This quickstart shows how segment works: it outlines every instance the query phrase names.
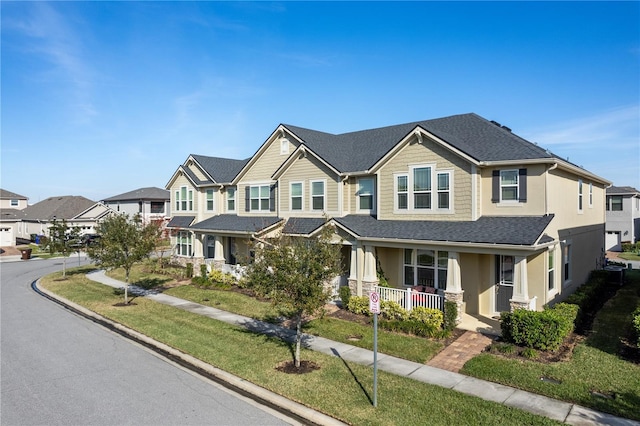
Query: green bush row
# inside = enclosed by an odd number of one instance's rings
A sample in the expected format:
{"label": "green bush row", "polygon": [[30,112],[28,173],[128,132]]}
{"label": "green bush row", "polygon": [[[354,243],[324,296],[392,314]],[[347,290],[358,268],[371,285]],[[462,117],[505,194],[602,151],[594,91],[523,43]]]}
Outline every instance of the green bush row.
{"label": "green bush row", "polygon": [[637,344],[639,348],[640,346],[640,306],[634,311],[633,316],[633,321],[632,319],[633,324],[633,328],[634,328],[637,339]]}
{"label": "green bush row", "polygon": [[204,269],[201,268],[201,276],[193,277],[191,280],[192,284],[198,287],[203,288],[207,288],[230,289],[235,284],[237,284],[237,280],[231,275],[215,269],[212,269],[211,273],[206,274],[206,265]]}
{"label": "green bush row", "polygon": [[532,311],[524,309],[517,309],[512,312],[502,312],[501,317],[501,323],[502,335],[504,339],[517,345],[542,350],[556,350],[574,329],[574,324],[578,311],[578,306],[565,303],[560,303],[551,308],[540,311]]}
{"label": "green bush row", "polygon": [[575,328],[580,331],[588,330],[591,325],[590,323],[594,315],[604,304],[609,299],[603,296],[608,293],[608,287],[610,287],[607,281],[609,272],[601,270],[593,270],[587,282],[581,286],[565,300],[565,303],[576,305],[580,308],[575,322]]}
{"label": "green bush row", "polygon": [[621,246],[623,252],[628,252],[637,253],[640,249],[640,242],[635,242],[637,243],[622,243]]}

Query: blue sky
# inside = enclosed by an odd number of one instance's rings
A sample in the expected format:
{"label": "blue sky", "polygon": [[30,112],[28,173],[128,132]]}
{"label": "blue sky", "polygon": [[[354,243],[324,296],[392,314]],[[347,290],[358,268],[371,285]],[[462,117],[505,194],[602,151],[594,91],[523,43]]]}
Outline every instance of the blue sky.
{"label": "blue sky", "polygon": [[28,197],[31,204],[56,195],[81,195],[96,201],[145,186],[163,187],[190,153],[242,159],[251,156],[281,122],[332,133],[347,132],[471,112],[510,127],[516,133],[621,186],[640,186],[640,2],[94,2],[1,2],[1,187]]}

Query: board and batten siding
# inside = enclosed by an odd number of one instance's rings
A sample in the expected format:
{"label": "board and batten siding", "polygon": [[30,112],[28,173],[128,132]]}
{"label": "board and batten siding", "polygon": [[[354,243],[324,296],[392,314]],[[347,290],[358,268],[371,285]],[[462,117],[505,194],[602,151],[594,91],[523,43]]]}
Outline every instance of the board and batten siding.
{"label": "board and batten siding", "polygon": [[[378,219],[411,220],[472,220],[472,167],[470,163],[428,138],[424,138],[422,144],[418,144],[414,139],[385,164],[381,168],[379,172],[379,206]],[[409,173],[410,166],[417,166],[422,164],[435,166],[436,171],[452,171],[451,192],[452,213],[440,212],[435,208],[419,213],[394,213],[394,181],[396,173]],[[432,186],[434,195],[433,200],[433,207],[437,204],[435,174]],[[352,196],[352,212],[355,207],[355,191],[349,191]]]}
{"label": "board and batten siding", "polygon": [[[311,181],[324,180],[326,197],[325,202],[325,212],[330,215],[336,215],[339,207],[339,187],[340,181],[337,175],[327,167],[319,161],[311,156],[307,156],[296,160],[284,173],[279,180],[280,203],[281,201],[280,212],[284,215],[306,215],[313,214],[322,215],[323,212],[315,211],[311,210]],[[290,182],[303,182],[303,211],[291,211],[290,200]]]}

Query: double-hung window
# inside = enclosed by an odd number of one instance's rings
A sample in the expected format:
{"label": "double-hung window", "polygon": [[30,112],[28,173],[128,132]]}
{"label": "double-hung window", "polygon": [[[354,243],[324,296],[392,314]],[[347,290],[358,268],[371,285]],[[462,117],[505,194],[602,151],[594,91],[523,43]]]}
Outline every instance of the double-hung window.
{"label": "double-hung window", "polygon": [[593,184],[591,183],[589,183],[589,207],[593,207]]}
{"label": "double-hung window", "polygon": [[259,186],[250,186],[250,211],[269,211],[270,191],[270,185],[261,185]]}
{"label": "double-hung window", "polygon": [[578,180],[578,210],[581,211],[583,210],[583,182],[580,178],[580,180]]}
{"label": "double-hung window", "polygon": [[431,196],[432,192],[431,177],[431,167],[421,167],[413,169],[413,205],[414,209],[431,209]]}
{"label": "double-hung window", "polygon": [[548,290],[550,291],[554,290],[555,286],[555,262],[554,257],[555,249],[551,248],[548,252]]}
{"label": "double-hung window", "polygon": [[226,192],[227,204],[227,212],[232,212],[236,210],[236,189],[234,188],[227,188]]}
{"label": "double-hung window", "polygon": [[189,189],[185,186],[182,186],[180,189],[175,191],[175,203],[176,211],[193,211],[193,190]]}
{"label": "double-hung window", "polygon": [[358,181],[358,210],[363,211],[369,211],[374,210],[374,178],[367,177],[369,178],[360,178]]}
{"label": "double-hung window", "polygon": [[396,210],[408,210],[408,175],[396,175],[395,178]]}
{"label": "double-hung window", "polygon": [[312,210],[317,211],[321,211],[325,209],[325,181],[310,181],[311,189],[311,204]]}
{"label": "double-hung window", "polygon": [[565,284],[571,280],[571,264],[572,248],[570,243],[565,242],[562,249],[563,257],[563,276]]}
{"label": "double-hung window", "polygon": [[10,203],[11,207],[17,207],[19,204],[19,200],[17,199],[11,199]]}
{"label": "double-hung window", "polygon": [[214,190],[212,189],[207,189],[206,192],[206,210],[209,211],[213,211],[214,209]]}
{"label": "double-hung window", "polygon": [[501,201],[518,201],[518,186],[519,188],[518,179],[518,170],[500,170],[500,187]]}
{"label": "double-hung window", "polygon": [[404,274],[404,285],[409,286],[418,286],[431,287],[439,289],[445,289],[447,276],[448,252],[418,249],[405,249],[403,266]]}
{"label": "double-hung window", "polygon": [[292,182],[290,185],[290,209],[293,211],[301,211],[303,208],[303,186],[302,182]]}
{"label": "double-hung window", "polygon": [[437,209],[450,209],[450,172],[438,172],[437,175],[437,198],[438,202]]}

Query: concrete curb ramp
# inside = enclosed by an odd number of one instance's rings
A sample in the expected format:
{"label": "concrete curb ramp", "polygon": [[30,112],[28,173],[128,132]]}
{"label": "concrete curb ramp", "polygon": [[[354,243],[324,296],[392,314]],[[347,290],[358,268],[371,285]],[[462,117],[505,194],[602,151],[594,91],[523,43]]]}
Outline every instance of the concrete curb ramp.
{"label": "concrete curb ramp", "polygon": [[[379,353],[378,358],[378,368],[390,373],[450,389],[466,394],[574,425],[640,426],[640,422],[622,418],[570,403],[564,402],[511,387],[482,380],[430,366]],[[203,371],[274,405],[317,424],[328,425],[337,425],[344,424],[333,418],[318,412],[223,371],[118,324],[108,320],[88,310],[45,290],[41,289],[48,296],[81,312],[86,316],[98,318],[116,329],[129,335],[136,340],[146,342],[162,351],[177,357]],[[132,295],[147,297],[155,301],[225,322],[245,327],[251,330],[290,341],[295,338],[294,332],[285,328],[156,292],[129,286]],[[315,336],[305,335],[302,342],[306,348],[341,358],[346,361],[373,366],[373,352],[365,349]],[[103,284],[118,288],[124,287],[124,283],[106,276],[102,270],[87,274],[87,278]]]}

